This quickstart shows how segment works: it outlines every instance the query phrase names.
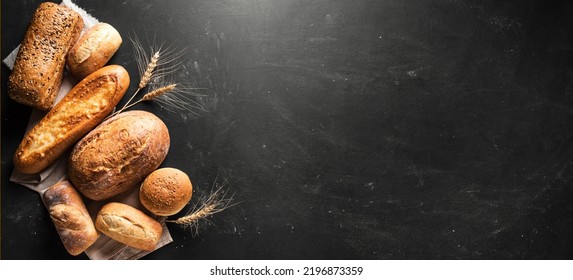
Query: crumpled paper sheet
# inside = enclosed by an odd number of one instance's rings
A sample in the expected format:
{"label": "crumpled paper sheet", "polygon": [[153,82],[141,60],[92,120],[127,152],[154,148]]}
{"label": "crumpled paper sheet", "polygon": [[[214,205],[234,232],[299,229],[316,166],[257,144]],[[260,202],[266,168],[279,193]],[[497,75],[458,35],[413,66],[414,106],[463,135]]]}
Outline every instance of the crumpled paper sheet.
{"label": "crumpled paper sheet", "polygon": [[[20,173],[14,170],[11,175],[10,181],[17,183],[30,189],[42,195],[45,190],[49,187],[60,181],[67,179],[66,170],[66,165],[67,153],[50,166],[38,174],[29,175]],[[100,233],[98,240],[89,248],[85,252],[88,258],[99,260],[113,259],[117,260],[138,259],[152,252],[135,249],[120,243]],[[84,23],[84,31],[90,28],[99,21],[84,10],[69,0],[64,0],[60,3],[76,11],[83,17]],[[148,213],[140,203],[138,195],[138,189],[136,188],[130,192],[113,198],[113,201],[121,202],[135,207]],[[60,89],[56,98],[56,103],[69,92],[77,82],[66,73]],[[96,202],[87,199],[83,199],[87,208],[94,219],[99,210],[107,201]],[[155,249],[156,250],[173,241],[164,220],[159,220],[163,227],[163,234],[160,241]],[[46,112],[38,110],[33,110],[28,123],[26,131],[30,130],[34,125],[42,119]],[[12,69],[19,48],[17,46],[3,61],[4,65]]]}

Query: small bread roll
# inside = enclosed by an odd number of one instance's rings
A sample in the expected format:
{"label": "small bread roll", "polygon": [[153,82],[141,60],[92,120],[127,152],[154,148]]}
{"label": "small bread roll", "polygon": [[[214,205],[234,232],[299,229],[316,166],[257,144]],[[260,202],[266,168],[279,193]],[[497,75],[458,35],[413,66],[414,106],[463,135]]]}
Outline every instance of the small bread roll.
{"label": "small bread roll", "polygon": [[43,201],[49,212],[50,217],[54,224],[64,246],[70,255],[76,256],[82,253],[96,241],[99,235],[96,229],[82,198],[69,181],[62,181],[47,189],[42,195]]}
{"label": "small bread roll", "polygon": [[147,251],[151,251],[155,249],[161,238],[163,231],[161,224],[143,212],[129,205],[116,202],[110,202],[103,206],[97,215],[95,225],[98,230],[112,239],[134,248]]}
{"label": "small bread roll", "polygon": [[162,168],[154,171],[145,179],[140,188],[140,199],[145,208],[154,214],[160,216],[168,216],[173,215],[182,210],[191,199],[193,190],[191,181],[187,175],[180,170],[173,168]]}
{"label": "small bread roll", "polygon": [[122,38],[118,31],[112,26],[106,23],[98,23],[85,32],[70,50],[67,57],[67,63],[68,69],[77,79],[82,79],[92,73],[104,66],[111,58],[119,48],[122,42]]}

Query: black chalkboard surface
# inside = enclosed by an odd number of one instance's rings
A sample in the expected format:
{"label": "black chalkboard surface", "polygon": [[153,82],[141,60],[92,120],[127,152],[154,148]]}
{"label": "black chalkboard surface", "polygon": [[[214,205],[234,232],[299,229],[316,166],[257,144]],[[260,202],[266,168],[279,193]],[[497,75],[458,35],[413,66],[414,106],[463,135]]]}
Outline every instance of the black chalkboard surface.
{"label": "black chalkboard surface", "polygon": [[[192,203],[214,184],[224,182],[238,204],[212,217],[195,236],[188,230],[169,223],[174,242],[144,257],[148,259],[571,259],[573,255],[573,7],[572,1],[383,0],[189,1],[76,1],[77,5],[126,34],[137,34],[141,41],[186,48],[180,70],[172,75],[205,95],[199,100],[204,109],[196,116],[180,111],[172,112],[154,103],[137,105],[162,117],[172,133],[171,151],[162,166],[175,166],[188,173],[196,188]],[[7,180],[13,170],[12,156],[23,134],[31,111],[6,97],[6,81],[10,71],[2,66],[2,259],[72,259],[65,251],[38,194]],[[2,58],[20,43],[32,13],[41,1],[2,1]],[[136,72],[132,46],[127,39],[111,61]]]}

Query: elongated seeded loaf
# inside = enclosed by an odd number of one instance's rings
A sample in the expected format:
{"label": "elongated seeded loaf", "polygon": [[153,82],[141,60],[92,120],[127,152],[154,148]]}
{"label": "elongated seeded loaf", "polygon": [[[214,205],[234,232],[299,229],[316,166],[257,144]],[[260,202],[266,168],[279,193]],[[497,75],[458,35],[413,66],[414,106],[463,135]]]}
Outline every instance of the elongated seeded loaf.
{"label": "elongated seeded loaf", "polygon": [[67,7],[50,2],[44,2],[39,5],[33,16],[22,41],[11,73],[8,79],[8,95],[15,101],[40,110],[47,110],[53,107],[56,96],[63,80],[67,54],[78,39],[85,23],[79,14]]}

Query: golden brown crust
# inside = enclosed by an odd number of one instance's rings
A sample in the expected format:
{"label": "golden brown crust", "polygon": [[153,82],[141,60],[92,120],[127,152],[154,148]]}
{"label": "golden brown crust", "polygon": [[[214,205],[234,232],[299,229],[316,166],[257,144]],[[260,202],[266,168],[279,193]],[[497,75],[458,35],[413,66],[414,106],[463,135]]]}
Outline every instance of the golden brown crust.
{"label": "golden brown crust", "polygon": [[44,204],[48,209],[50,216],[63,243],[66,249],[70,254],[75,256],[81,254],[96,241],[99,235],[80,195],[74,188],[69,181],[62,181],[52,186],[46,190],[42,196]]}
{"label": "golden brown crust", "polygon": [[98,230],[109,237],[121,243],[137,249],[149,251],[154,250],[160,240],[163,230],[161,224],[141,211],[131,206],[122,203],[114,202],[110,202],[102,207],[98,213],[96,218],[95,225]]}
{"label": "golden brown crust", "polygon": [[26,174],[32,174],[40,172],[52,163],[77,141],[98,124],[109,114],[125,94],[130,82],[128,73],[123,67],[116,65],[111,65],[100,69],[80,82],[37,124],[25,135],[14,156],[14,163],[16,170]]}
{"label": "golden brown crust", "polygon": [[82,18],[78,13],[66,7],[50,2],[44,2],[39,5],[33,16],[19,49],[12,72],[8,80],[8,94],[15,101],[40,110],[49,110],[53,105],[63,79],[66,56],[69,50],[78,39],[84,25]]}
{"label": "golden brown crust", "polygon": [[122,42],[122,39],[118,31],[112,26],[106,23],[98,23],[84,33],[70,50],[67,57],[67,63],[68,69],[76,78],[81,79],[102,67],[107,63],[119,48]]}
{"label": "golden brown crust", "polygon": [[146,209],[158,216],[170,216],[179,212],[185,207],[192,197],[192,184],[188,176],[180,170],[173,168],[162,168],[154,171],[145,179],[140,188],[140,200]]}
{"label": "golden brown crust", "polygon": [[138,185],[142,180],[162,163],[168,153],[170,142],[169,132],[163,121],[150,112],[134,110],[121,113],[107,120],[90,132],[76,144],[70,156],[68,164],[68,176],[77,189],[87,197],[93,200],[103,200],[124,192]]}

